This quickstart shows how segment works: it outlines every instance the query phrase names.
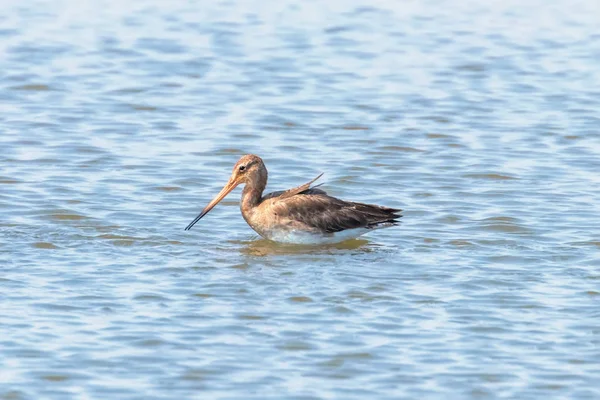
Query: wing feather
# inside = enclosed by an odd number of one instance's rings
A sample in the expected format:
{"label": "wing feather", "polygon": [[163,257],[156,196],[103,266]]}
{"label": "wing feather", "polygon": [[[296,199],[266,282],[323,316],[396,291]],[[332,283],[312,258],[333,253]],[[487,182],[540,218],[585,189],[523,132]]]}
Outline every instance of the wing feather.
{"label": "wing feather", "polygon": [[322,173],[309,182],[294,188],[288,190],[284,192],[280,195],[278,200],[282,200],[296,195],[306,191],[310,189],[310,185],[320,178],[323,174],[324,173]]}
{"label": "wing feather", "polygon": [[266,195],[262,198],[262,201],[269,199],[276,198],[279,200],[289,198],[299,194],[327,195],[325,191],[317,188],[323,184],[316,185],[310,188],[310,185],[320,178],[324,174],[322,173],[309,182],[294,188],[282,191],[278,191],[270,193]]}
{"label": "wing feather", "polygon": [[382,224],[395,224],[401,216],[401,210],[369,204],[349,202],[325,195],[304,195],[286,198],[274,204],[277,213],[280,218],[288,220],[290,224],[298,224],[305,228],[320,232],[332,233],[355,228],[374,228]]}
{"label": "wing feather", "polygon": [[261,201],[270,200],[271,206],[280,223],[301,229],[324,233],[332,233],[355,228],[373,228],[396,224],[398,219],[402,217],[400,209],[361,203],[344,201],[328,195],[325,191],[318,189],[318,185],[311,187],[313,183],[324,174],[321,174],[309,182],[289,190],[273,192],[263,197]]}

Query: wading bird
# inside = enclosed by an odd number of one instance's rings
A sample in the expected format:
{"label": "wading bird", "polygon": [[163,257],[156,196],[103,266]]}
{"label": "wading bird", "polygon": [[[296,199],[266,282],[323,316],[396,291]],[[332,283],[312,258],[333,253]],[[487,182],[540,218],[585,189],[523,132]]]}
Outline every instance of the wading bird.
{"label": "wading bird", "polygon": [[262,159],[255,155],[243,155],[234,167],[230,179],[220,192],[184,230],[189,230],[229,193],[240,184],[244,184],[240,206],[242,215],[250,227],[263,237],[276,242],[300,244],[324,244],[337,243],[360,236],[373,230],[397,225],[402,210],[380,206],[346,201],[329,196],[316,186],[310,187],[322,174],[306,184],[284,191],[275,192],[262,196],[267,183],[268,173]]}

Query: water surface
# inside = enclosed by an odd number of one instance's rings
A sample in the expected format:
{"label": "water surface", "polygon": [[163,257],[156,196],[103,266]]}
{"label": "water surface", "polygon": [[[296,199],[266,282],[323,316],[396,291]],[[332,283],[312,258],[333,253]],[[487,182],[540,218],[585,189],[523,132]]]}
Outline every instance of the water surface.
{"label": "water surface", "polygon": [[[183,1],[37,1],[4,1],[0,24],[0,316],[0,399],[73,398],[165,399],[172,398],[275,399],[553,398],[600,399],[600,212],[600,117],[598,3],[594,1],[481,2],[477,1],[367,2],[363,0],[323,2]],[[260,154],[269,169],[271,191],[297,186],[324,172],[325,189],[334,196],[406,209],[402,224],[338,246],[311,248],[275,245],[258,238],[239,215],[239,189],[189,232],[182,231],[227,180],[234,162],[244,153]]]}

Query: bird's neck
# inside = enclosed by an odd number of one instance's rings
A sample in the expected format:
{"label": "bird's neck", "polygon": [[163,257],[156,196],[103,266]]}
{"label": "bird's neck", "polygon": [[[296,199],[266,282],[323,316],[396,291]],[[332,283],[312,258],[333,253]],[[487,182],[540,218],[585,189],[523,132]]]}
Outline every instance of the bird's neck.
{"label": "bird's neck", "polygon": [[245,214],[250,213],[261,202],[262,194],[266,184],[250,182],[244,186],[242,193],[241,206],[242,213]]}

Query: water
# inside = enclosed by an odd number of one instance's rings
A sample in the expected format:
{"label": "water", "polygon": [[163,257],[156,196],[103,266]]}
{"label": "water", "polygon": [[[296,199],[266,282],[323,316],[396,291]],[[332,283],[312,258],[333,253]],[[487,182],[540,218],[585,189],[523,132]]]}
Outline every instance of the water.
{"label": "water", "polygon": [[[600,398],[600,197],[600,67],[599,3],[595,1],[422,1],[245,2],[247,1],[4,1],[0,24],[0,399],[74,398],[365,399]],[[260,154],[270,171],[269,190],[298,186],[324,171],[325,188],[334,196],[406,209],[401,227],[377,231],[361,240],[323,248],[284,247],[260,240],[239,215],[239,188],[188,233],[182,230],[227,181],[234,162],[244,153]]]}

